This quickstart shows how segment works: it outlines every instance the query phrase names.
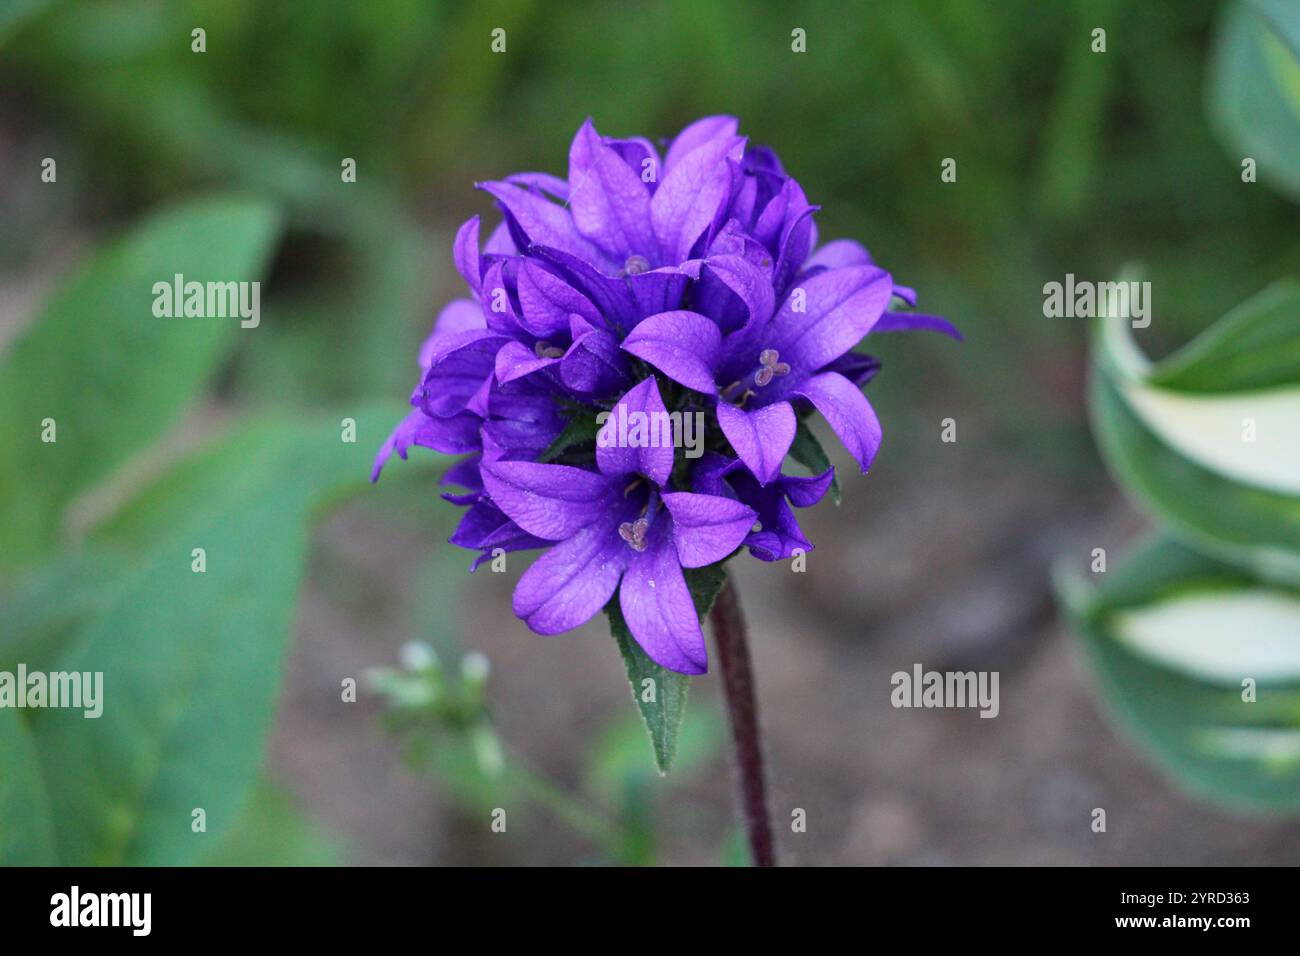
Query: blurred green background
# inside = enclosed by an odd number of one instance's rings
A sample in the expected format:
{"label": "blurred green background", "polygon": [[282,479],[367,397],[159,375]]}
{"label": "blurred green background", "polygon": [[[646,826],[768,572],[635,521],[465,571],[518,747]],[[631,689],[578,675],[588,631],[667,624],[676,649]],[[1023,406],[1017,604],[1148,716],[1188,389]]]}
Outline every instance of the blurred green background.
{"label": "blurred green background", "polygon": [[[873,349],[886,365],[870,392],[886,428],[885,449],[869,480],[847,476],[844,508],[823,507],[806,525],[825,556],[807,579],[746,567],[779,805],[810,808],[810,832],[786,851],[804,862],[1297,862],[1294,824],[1248,822],[1228,828],[1147,769],[1100,720],[1052,610],[1048,566],[1055,554],[1124,545],[1143,525],[1121,501],[1095,452],[1085,415],[1086,323],[1042,317],[1043,284],[1068,274],[1101,281],[1135,265],[1156,291],[1147,348],[1162,355],[1278,277],[1300,273],[1297,207],[1265,183],[1242,183],[1239,152],[1213,116],[1209,70],[1226,4],[1205,0],[1159,3],[938,0],[915,2],[297,3],[10,0],[0,13],[0,349],[43,321],[53,329],[0,388],[61,405],[60,441],[103,446],[79,464],[34,461],[40,401],[0,416],[11,536],[0,538],[8,597],[0,663],[112,652],[155,663],[109,691],[142,695],[141,741],[38,713],[13,747],[72,754],[43,783],[53,789],[92,774],[104,795],[48,798],[55,811],[36,831],[79,813],[79,832],[13,854],[75,862],[303,861],[426,862],[720,861],[736,855],[712,681],[696,682],[694,762],[668,784],[646,776],[617,659],[598,622],[578,637],[539,640],[508,615],[509,581],[459,577],[469,557],[442,543],[456,515],[435,497],[431,467],[394,466],[379,489],[358,494],[370,459],[415,381],[415,351],[440,303],[460,292],[448,245],[461,221],[492,206],[471,184],[523,169],[565,173],[569,138],[588,114],[604,134],[667,137],[701,114],[734,113],[753,142],[772,145],[821,211],[820,238],[852,237],[968,336],[965,346],[894,335]],[[541,773],[615,817],[617,839],[546,827],[494,842],[480,811],[502,798],[450,759],[423,778],[402,775],[372,699],[340,704],[339,680],[392,660],[410,638],[428,639],[451,669],[465,646],[487,649],[495,667],[487,697],[504,739]],[[231,262],[264,281],[261,328],[216,330],[206,345],[142,339],[123,276],[168,278],[180,254],[193,272]],[[999,668],[1017,697],[999,721],[962,721],[966,714],[900,715],[885,706],[889,672],[914,662]],[[230,553],[264,557],[223,585],[250,596],[233,611],[222,591],[195,605],[184,528],[230,534]],[[1096,841],[1070,821],[1101,801],[1132,811],[1128,843]],[[225,655],[261,656],[262,684],[199,692]],[[187,741],[216,734],[247,740],[167,780]],[[199,852],[187,837],[195,789],[208,794],[223,832]],[[324,451],[344,416],[359,422],[358,446]],[[0,788],[0,807],[20,799],[21,756]],[[959,443],[939,444],[939,421],[958,419]],[[58,183],[40,182],[41,158],[57,157]],[[957,159],[957,182],[940,182],[940,162]],[[807,31],[807,53],[790,52],[793,28]],[[357,183],[340,181],[343,158],[356,159]],[[139,611],[180,593],[180,610]],[[506,53],[488,48],[495,27],[506,29]],[[206,30],[206,53],[191,52],[193,28]],[[1106,53],[1090,50],[1097,26],[1106,29]],[[168,579],[163,554],[187,566]]]}

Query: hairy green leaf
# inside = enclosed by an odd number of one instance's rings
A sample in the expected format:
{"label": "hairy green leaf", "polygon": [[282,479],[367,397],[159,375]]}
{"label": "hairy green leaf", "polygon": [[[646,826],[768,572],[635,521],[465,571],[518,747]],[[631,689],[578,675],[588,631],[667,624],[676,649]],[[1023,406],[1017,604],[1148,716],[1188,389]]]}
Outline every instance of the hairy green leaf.
{"label": "hairy green leaf", "polygon": [[[690,677],[664,668],[649,658],[632,635],[625,622],[616,594],[606,607],[612,633],[622,654],[633,696],[650,737],[657,768],[661,774],[666,774],[672,767],[675,758],[678,738],[685,710]],[[703,621],[726,580],[726,573],[721,564],[698,569],[685,569],[686,581],[699,616]]]}

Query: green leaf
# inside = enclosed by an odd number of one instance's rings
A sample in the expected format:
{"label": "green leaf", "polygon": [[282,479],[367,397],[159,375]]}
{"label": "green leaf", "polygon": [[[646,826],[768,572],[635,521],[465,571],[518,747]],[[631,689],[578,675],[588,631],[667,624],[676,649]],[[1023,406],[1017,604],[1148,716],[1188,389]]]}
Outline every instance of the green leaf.
{"label": "green leaf", "polygon": [[264,780],[256,786],[250,805],[223,842],[203,858],[202,866],[277,866],[281,867],[338,866],[343,861],[340,847],[320,829],[316,823],[305,816],[290,796]]}
{"label": "green leaf", "polygon": [[543,452],[538,461],[545,463],[553,461],[561,456],[569,447],[595,442],[600,428],[596,420],[596,416],[582,410],[576,410],[560,433]]}
{"label": "green leaf", "polygon": [[1296,422],[1300,420],[1300,383],[1285,384],[1283,365],[1272,365],[1262,379],[1273,387],[1231,392],[1175,389],[1155,382],[1162,368],[1181,383],[1204,386],[1210,375],[1207,365],[1220,359],[1238,384],[1253,384],[1248,370],[1255,357],[1283,353],[1274,306],[1290,297],[1287,287],[1276,287],[1225,317],[1165,365],[1153,367],[1133,341],[1129,324],[1121,319],[1102,320],[1095,328],[1091,411],[1099,444],[1117,478],[1180,537],[1224,560],[1245,564],[1257,573],[1300,581],[1300,444],[1295,441]]}
{"label": "green leaf", "polygon": [[[58,537],[61,511],[72,496],[91,486],[180,420],[239,336],[256,336],[255,329],[241,329],[239,319],[154,317],[152,286],[182,273],[187,281],[258,281],[279,228],[276,212],[261,201],[217,197],[172,207],[146,221],[83,264],[65,281],[0,363],[0,434],[7,435],[6,453],[0,457],[0,566],[26,563],[46,552]],[[54,420],[57,441],[41,441],[44,420]]]}
{"label": "green leaf", "polygon": [[0,708],[0,865],[9,866],[51,865],[57,862],[54,838],[45,787],[41,777],[35,745],[23,713],[14,708]]}
{"label": "green leaf", "polygon": [[[799,463],[810,469],[815,474],[821,474],[832,465],[822,446],[804,420],[797,421],[795,438],[788,453]],[[833,475],[830,490],[833,502],[838,506],[841,502],[841,494],[837,475]]]}
{"label": "green leaf", "polygon": [[[603,728],[591,752],[586,770],[587,788],[590,792],[613,800],[629,789],[637,787],[654,776],[644,761],[645,730],[640,717],[628,714],[626,720],[620,719]],[[674,780],[680,782],[683,776],[700,770],[719,756],[725,736],[725,725],[718,713],[707,707],[693,714],[692,722],[682,724],[673,766]]]}
{"label": "green leaf", "polygon": [[[1300,811],[1300,642],[1300,591],[1268,582],[1187,549],[1168,538],[1156,538],[1102,578],[1100,586],[1085,601],[1071,601],[1070,614],[1109,707],[1134,740],[1186,788],[1214,800],[1252,810]],[[1255,681],[1256,701],[1245,701],[1243,681]]]}
{"label": "green leaf", "polygon": [[1300,7],[1291,0],[1239,0],[1226,14],[1217,37],[1211,63],[1209,83],[1211,115],[1239,156],[1256,159],[1259,176],[1295,199],[1300,200]]}
{"label": "green leaf", "polygon": [[699,618],[703,621],[711,609],[727,578],[724,566],[722,562],[704,567],[682,569]]}
{"label": "green leaf", "polygon": [[1174,390],[1209,393],[1251,391],[1300,384],[1300,284],[1286,279],[1267,289],[1230,312],[1195,339],[1154,367],[1147,378],[1151,385]]}
{"label": "green leaf", "polygon": [[[304,569],[310,518],[322,505],[347,490],[365,486],[373,450],[401,413],[397,407],[356,411],[358,442],[342,442],[338,417],[317,426],[290,421],[257,423],[235,430],[147,488],[95,534],[95,544],[138,547],[146,556],[126,571],[123,582],[101,617],[86,625],[57,658],[29,663],[30,668],[100,672],[104,674],[104,710],[98,719],[85,719],[79,710],[36,711],[31,721],[62,861],[67,864],[184,865],[216,847],[245,812],[260,765],[279,690],[286,645]],[[191,811],[205,810],[207,832],[191,832]],[[192,571],[192,549],[204,548],[206,571]]]}
{"label": "green leaf", "polygon": [[684,715],[690,678],[662,667],[650,659],[631,635],[615,597],[606,608],[612,633],[622,655],[633,696],[650,738],[656,765],[661,775],[669,773],[674,760],[678,735]]}
{"label": "green leaf", "polygon": [[[612,633],[623,657],[632,693],[650,738],[657,768],[660,774],[667,774],[673,765],[686,704],[690,677],[667,669],[649,658],[632,635],[625,622],[616,594],[606,607]],[[699,617],[703,620],[726,580],[725,570],[720,563],[700,569],[683,569]]]}
{"label": "green leaf", "polygon": [[1188,459],[1162,442],[1135,414],[1104,370],[1093,375],[1090,403],[1095,432],[1108,464],[1126,490],[1171,527],[1172,533],[1219,558],[1252,568],[1257,573],[1300,582],[1300,499],[1231,480]]}
{"label": "green leaf", "polygon": [[19,662],[51,657],[59,652],[89,618],[102,611],[112,599],[130,561],[125,555],[97,549],[62,555],[33,571],[8,591],[0,602],[0,670],[12,671]]}

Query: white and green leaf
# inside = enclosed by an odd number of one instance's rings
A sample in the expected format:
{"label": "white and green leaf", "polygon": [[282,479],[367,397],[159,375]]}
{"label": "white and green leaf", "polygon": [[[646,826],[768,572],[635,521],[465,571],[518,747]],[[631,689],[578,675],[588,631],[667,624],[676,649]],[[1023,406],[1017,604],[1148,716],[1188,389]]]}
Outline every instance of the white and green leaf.
{"label": "white and green leaf", "polygon": [[1158,536],[1109,573],[1093,593],[1076,583],[1068,587],[1067,605],[1109,707],[1134,740],[1181,783],[1195,793],[1242,808],[1269,811],[1300,811],[1300,590],[1262,579],[1194,552],[1168,538]]}
{"label": "white and green leaf", "polygon": [[[1100,446],[1121,483],[1181,538],[1221,558],[1293,582],[1300,581],[1300,362],[1294,360],[1300,335],[1300,290],[1284,283],[1252,299],[1170,358],[1154,366],[1137,348],[1123,319],[1102,320],[1096,342],[1096,367],[1092,382],[1091,411]],[[1223,371],[1222,382],[1213,377],[1216,366]]]}

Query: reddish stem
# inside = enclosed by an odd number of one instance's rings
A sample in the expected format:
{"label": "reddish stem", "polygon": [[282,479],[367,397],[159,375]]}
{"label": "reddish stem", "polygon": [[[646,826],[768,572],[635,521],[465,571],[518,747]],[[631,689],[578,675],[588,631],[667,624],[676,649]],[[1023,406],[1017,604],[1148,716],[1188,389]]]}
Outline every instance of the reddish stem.
{"label": "reddish stem", "polygon": [[762,747],[753,674],[745,627],[734,583],[729,575],[710,612],[733,739],[740,805],[754,864],[763,867],[775,866],[775,847],[765,787]]}

